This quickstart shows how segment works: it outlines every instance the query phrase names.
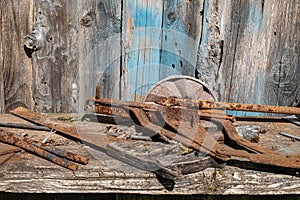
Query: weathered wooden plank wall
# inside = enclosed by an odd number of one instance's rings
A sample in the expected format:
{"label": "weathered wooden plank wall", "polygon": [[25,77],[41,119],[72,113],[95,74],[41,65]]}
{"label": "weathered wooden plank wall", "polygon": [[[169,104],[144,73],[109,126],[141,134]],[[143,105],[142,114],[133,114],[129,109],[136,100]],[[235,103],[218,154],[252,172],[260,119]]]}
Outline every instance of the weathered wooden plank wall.
{"label": "weathered wooden plank wall", "polygon": [[163,0],[124,0],[123,15],[123,34],[122,38],[123,42],[122,48],[123,48],[122,77],[121,94],[122,94],[121,98],[129,100],[140,100],[141,96],[145,95],[152,85],[160,79],[158,75],[160,66],[159,64],[161,44],[161,34],[163,7]]}
{"label": "weathered wooden plank wall", "polygon": [[[36,38],[39,43],[34,45],[40,45],[38,50],[33,55],[33,91],[32,95],[35,105],[35,110],[43,112],[69,112],[72,105],[71,92],[71,86],[74,81],[78,71],[77,46],[77,5],[75,1],[50,1],[36,0],[36,21],[31,36]],[[40,34],[40,37],[35,37]]]}
{"label": "weathered wooden plank wall", "polygon": [[203,10],[204,0],[194,1],[179,0],[175,1],[171,0],[165,0],[164,3],[163,29],[162,46],[161,58],[160,79],[176,74],[180,74],[192,76],[195,76],[195,69],[197,58],[198,45],[200,41],[202,32]]}
{"label": "weathered wooden plank wall", "polygon": [[295,0],[284,1],[268,0],[264,1],[258,0],[240,1],[242,0],[222,1],[216,1],[205,1],[206,19],[204,23],[204,34],[200,48],[200,57],[198,67],[201,79],[208,83],[217,92],[220,99],[224,101],[235,101],[243,103],[254,103],[276,105],[293,105],[300,97],[299,89],[300,77],[300,67],[299,63],[300,49],[299,37],[300,31],[299,24],[300,22],[299,1]]}
{"label": "weathered wooden plank wall", "polygon": [[[74,1],[58,0],[13,1],[1,1],[0,70],[0,112],[6,112],[20,104],[42,112],[71,112],[80,109],[86,97],[94,94],[94,88],[98,82],[101,86],[101,95],[107,97],[140,100],[150,87],[159,80],[173,74],[184,74],[197,77],[207,83],[222,101],[231,101],[277,105],[292,105],[300,99],[299,85],[300,71],[299,60],[300,54],[299,45],[300,2],[296,0],[230,0],[226,1],[210,0],[112,0],[78,0]],[[29,58],[25,56],[23,36],[32,33],[25,39]],[[34,31],[29,31],[32,26]]]}
{"label": "weathered wooden plank wall", "polygon": [[120,0],[83,0],[77,1],[78,19],[79,22],[78,27],[78,47],[79,69],[76,82],[80,91],[77,106],[81,112],[86,98],[95,94],[95,89],[98,82],[101,86],[101,96],[104,96],[108,98],[115,98],[119,99],[120,91],[119,87],[121,59],[121,27],[122,5]]}
{"label": "weathered wooden plank wall", "polygon": [[12,0],[2,0],[0,3],[0,31],[1,29],[0,38],[0,113],[10,110],[17,106],[25,106],[31,108],[33,107],[32,94],[32,62],[26,55],[23,46],[24,42],[23,37],[30,31],[34,21],[34,2],[30,0],[10,1]]}

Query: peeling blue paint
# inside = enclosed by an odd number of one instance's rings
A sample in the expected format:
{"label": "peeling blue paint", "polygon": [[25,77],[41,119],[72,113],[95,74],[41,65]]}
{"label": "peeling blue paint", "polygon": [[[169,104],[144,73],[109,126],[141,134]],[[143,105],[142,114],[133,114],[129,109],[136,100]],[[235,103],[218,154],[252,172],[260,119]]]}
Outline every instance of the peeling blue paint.
{"label": "peeling blue paint", "polygon": [[205,48],[206,44],[207,46],[208,36],[208,24],[207,17],[209,6],[209,2],[210,4],[209,0],[206,0],[204,1],[203,16],[202,32],[201,39],[200,48]]}
{"label": "peeling blue paint", "polygon": [[[163,7],[162,5],[163,1],[159,0],[154,2],[141,0],[135,1],[126,1],[124,6],[126,7],[124,15],[128,16],[132,19],[134,28],[132,35],[126,35],[126,29],[131,27],[124,27],[126,17],[123,18],[123,41],[129,43],[124,56],[125,62],[123,67],[125,70],[125,74],[123,74],[124,84],[122,87],[123,99],[130,100],[136,100],[132,99],[132,95],[144,96],[153,84],[159,81],[159,76],[158,78],[159,71],[158,67],[160,58],[161,40],[161,32]],[[127,30],[127,34],[131,32]]]}
{"label": "peeling blue paint", "polygon": [[253,0],[250,2],[249,15],[247,24],[249,25],[253,25],[255,33],[256,32],[257,32],[261,29],[263,21],[263,12],[262,8],[260,4],[255,2]]}

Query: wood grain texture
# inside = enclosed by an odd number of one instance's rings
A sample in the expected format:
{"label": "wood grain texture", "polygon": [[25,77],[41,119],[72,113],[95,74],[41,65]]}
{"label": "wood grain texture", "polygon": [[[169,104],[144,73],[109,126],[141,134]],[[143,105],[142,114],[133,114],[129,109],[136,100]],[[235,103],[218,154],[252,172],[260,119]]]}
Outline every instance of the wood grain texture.
{"label": "wood grain texture", "polygon": [[160,62],[159,64],[161,45],[161,34],[163,6],[163,0],[125,0],[123,3],[123,33],[122,37],[123,43],[122,73],[121,98],[125,100],[141,100],[141,96],[144,96],[147,92],[159,79],[159,72]]}
{"label": "wood grain texture", "polygon": [[121,20],[122,12],[121,14],[122,1],[114,0],[80,0],[77,4],[79,25],[78,26],[78,45],[79,67],[77,83],[78,83],[80,89],[79,94],[79,109],[82,109],[86,99],[91,96],[95,96],[95,89],[97,84],[99,83],[101,88],[100,91],[101,97],[119,99],[120,70],[121,48]]}
{"label": "wood grain texture", "polygon": [[[204,62],[199,63],[200,78],[209,84],[217,93],[222,101],[233,101],[243,103],[255,103],[262,104],[291,106],[299,97],[299,36],[299,28],[296,27],[300,20],[298,1],[257,1],[259,0],[243,1],[236,0],[232,1],[210,1],[206,3],[205,10],[208,22],[203,27],[216,25],[217,29],[209,28],[207,39],[202,39],[206,48],[200,48],[200,52],[208,52],[205,54],[213,56],[204,56]],[[232,112],[236,115],[253,115],[252,113],[242,112]],[[209,53],[214,47],[217,47],[216,55]],[[219,45],[210,45],[219,41]],[[216,38],[212,37],[214,34]]]}
{"label": "wood grain texture", "polygon": [[[70,2],[64,0],[8,1],[1,1],[1,36],[0,97],[0,112],[6,112],[20,105],[43,112],[71,112],[81,111],[86,98],[95,94],[95,87],[99,82],[101,86],[101,96],[115,99],[140,100],[155,83],[169,75],[182,74],[193,76],[207,83],[217,96],[219,101],[233,101],[241,103],[253,103],[275,105],[294,105],[300,100],[299,83],[300,76],[299,63],[299,27],[300,19],[298,0],[274,1],[251,0],[247,1],[237,0],[222,1],[214,0],[178,0],[174,1],[168,0],[112,0],[78,0]],[[32,48],[32,59],[27,57],[23,48],[24,36],[30,34],[31,26],[36,35],[42,35]],[[234,114],[239,115],[253,115],[252,113],[242,112]]]}
{"label": "wood grain texture", "polygon": [[41,112],[68,112],[72,111],[72,85],[77,74],[78,69],[77,48],[76,34],[77,32],[77,22],[76,1],[52,1],[36,0],[36,21],[32,32],[37,32],[36,35],[39,35],[38,39],[40,39],[40,49],[33,54],[33,94],[32,94],[35,104],[34,109]]}
{"label": "wood grain texture", "polygon": [[[106,160],[100,161],[95,159],[91,160],[91,165],[85,166],[80,166],[79,170],[75,172],[71,172],[43,160],[39,158],[31,156],[23,152],[21,160],[8,163],[0,167],[1,175],[0,190],[5,192],[32,193],[69,193],[80,193],[84,194],[91,193],[123,193],[157,195],[167,194],[170,195],[178,194],[183,195],[199,195],[203,194],[226,195],[265,195],[270,194],[274,195],[291,194],[299,194],[299,177],[294,177],[263,172],[259,172],[239,169],[238,168],[228,167],[221,170],[217,170],[210,168],[200,172],[183,176],[173,182],[166,180],[158,179],[153,173],[141,171],[122,163],[104,155],[101,158]],[[69,147],[70,150],[74,151],[76,150]],[[126,172],[129,168],[132,172]],[[119,169],[114,168],[119,165]],[[91,154],[87,153],[88,157]]]}
{"label": "wood grain texture", "polygon": [[195,77],[195,73],[197,58],[197,52],[202,32],[203,8],[203,1],[199,0],[197,1],[193,1],[179,0],[175,1],[171,0],[165,0],[164,3],[163,19],[162,34],[162,43],[160,61],[161,65],[160,70],[160,80],[174,74],[181,74]]}
{"label": "wood grain texture", "polygon": [[0,2],[0,12],[1,18],[0,23],[1,32],[0,37],[1,41],[0,50],[0,113],[9,111],[9,110],[19,106],[24,106],[30,108],[34,107],[31,94],[32,88],[32,81],[31,77],[32,71],[32,64],[26,55],[23,46],[23,37],[29,31],[33,24],[34,8],[34,2],[29,0],[11,1],[5,1]]}

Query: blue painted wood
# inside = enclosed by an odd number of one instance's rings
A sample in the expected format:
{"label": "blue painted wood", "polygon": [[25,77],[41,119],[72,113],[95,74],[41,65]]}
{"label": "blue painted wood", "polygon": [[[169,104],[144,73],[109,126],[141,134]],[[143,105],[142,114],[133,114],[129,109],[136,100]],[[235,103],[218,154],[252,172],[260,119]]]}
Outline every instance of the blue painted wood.
{"label": "blue painted wood", "polygon": [[164,3],[163,30],[161,58],[160,79],[176,74],[181,74],[186,75],[195,76],[198,46],[200,39],[201,35],[202,23],[202,17],[201,13],[203,5],[203,1],[169,0],[165,0]]}
{"label": "blue painted wood", "polygon": [[163,0],[125,0],[123,6],[123,33],[122,37],[123,41],[123,57],[122,70],[121,99],[139,101],[147,92],[159,79],[159,66],[161,43],[161,30],[162,24]]}
{"label": "blue painted wood", "polygon": [[203,5],[203,1],[191,1],[181,0],[173,1],[169,0],[147,1],[138,0],[134,1],[125,1],[123,16],[123,53],[124,57],[122,75],[122,85],[121,89],[122,99],[131,100],[139,100],[139,96],[144,96],[151,87],[158,81],[171,75],[177,75],[181,74],[186,75],[195,76],[195,67],[197,59],[197,52],[201,34],[201,29],[202,17],[200,13]]}

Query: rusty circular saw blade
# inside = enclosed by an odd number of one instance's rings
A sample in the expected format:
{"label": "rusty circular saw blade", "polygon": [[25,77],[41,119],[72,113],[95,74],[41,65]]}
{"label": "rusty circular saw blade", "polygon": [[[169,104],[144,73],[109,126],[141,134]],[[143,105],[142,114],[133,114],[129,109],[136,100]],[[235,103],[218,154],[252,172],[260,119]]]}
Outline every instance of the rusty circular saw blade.
{"label": "rusty circular saw blade", "polygon": [[176,75],[165,78],[157,83],[149,90],[144,99],[144,102],[153,102],[159,98],[166,97],[175,97],[188,99],[195,100],[216,100],[216,98],[212,91],[211,91],[205,83],[195,78],[190,76],[180,75]]}

